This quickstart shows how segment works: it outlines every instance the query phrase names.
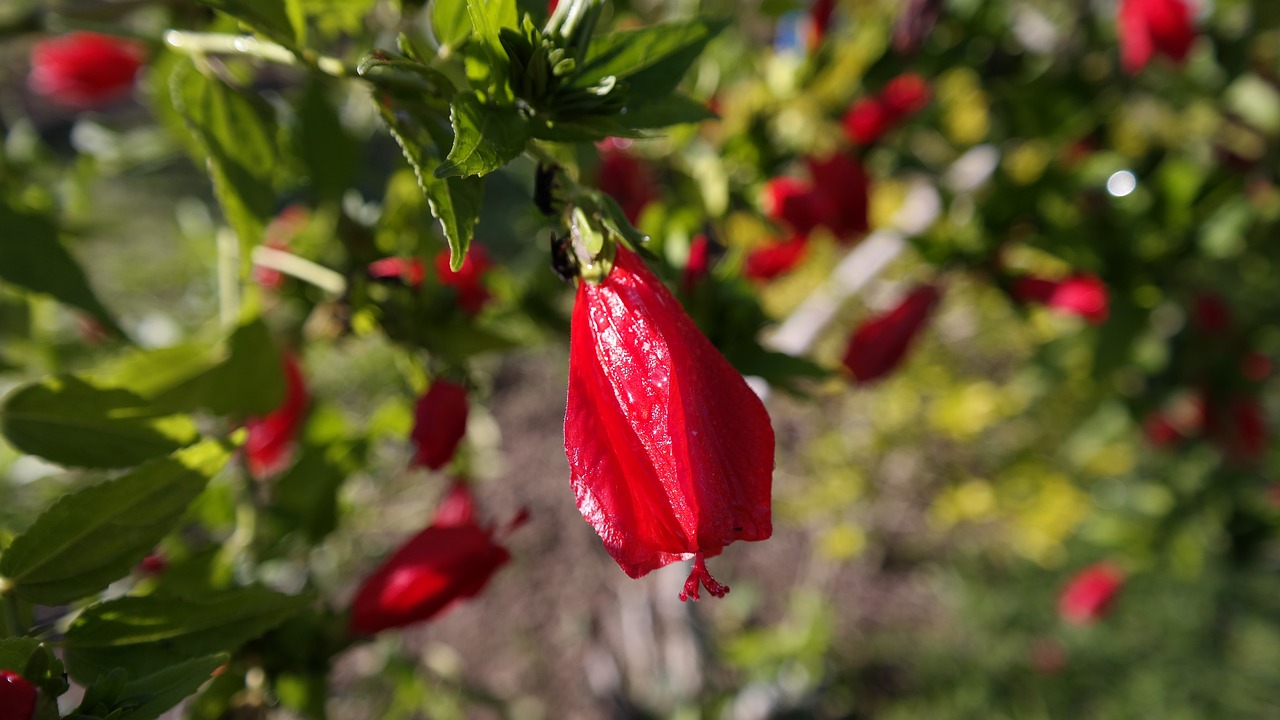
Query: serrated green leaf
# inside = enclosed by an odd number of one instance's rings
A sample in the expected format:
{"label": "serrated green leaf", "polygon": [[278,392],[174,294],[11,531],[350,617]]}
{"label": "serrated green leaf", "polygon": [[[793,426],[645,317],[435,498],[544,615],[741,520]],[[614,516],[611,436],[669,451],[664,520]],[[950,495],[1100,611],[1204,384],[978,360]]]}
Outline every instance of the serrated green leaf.
{"label": "serrated green leaf", "polygon": [[573,83],[574,87],[590,87],[609,75],[628,82],[633,93],[637,92],[637,78],[644,80],[640,84],[646,87],[651,84],[649,75],[665,77],[672,89],[709,41],[727,25],[722,21],[692,20],[688,22],[659,24],[636,30],[616,32],[593,39],[588,50],[587,57]]}
{"label": "serrated green leaf", "polygon": [[197,0],[202,4],[212,8],[250,27],[264,36],[290,47],[297,47],[298,35],[291,16],[291,12],[286,3],[292,0]]}
{"label": "serrated green leaf", "polygon": [[15,389],[0,405],[0,431],[12,445],[22,451],[68,466],[98,468],[126,467],[173,451],[195,441],[198,434],[192,418],[152,406],[146,399],[128,391],[95,387],[74,376],[56,376]]}
{"label": "serrated green leaf", "polygon": [[482,46],[489,65],[490,90],[505,98],[511,97],[507,82],[509,75],[509,58],[499,39],[499,33],[502,28],[518,29],[519,25],[516,0],[466,0],[467,10],[476,38]]}
{"label": "serrated green leaf", "polygon": [[174,72],[172,98],[205,153],[215,193],[228,223],[239,237],[242,248],[242,270],[247,271],[250,265],[250,251],[259,241],[276,205],[274,180],[279,161],[275,130],[269,112],[257,101],[232,89],[217,79],[204,76],[188,63]]}
{"label": "serrated green leaf", "polygon": [[632,130],[656,129],[673,125],[700,122],[718,117],[706,105],[680,93],[676,92],[650,102],[637,97],[630,100],[625,112],[617,117],[617,121]]}
{"label": "serrated green leaf", "polygon": [[196,693],[205,682],[209,681],[216,670],[227,662],[229,656],[225,654],[216,654],[192,659],[166,668],[160,671],[128,682],[121,691],[115,707],[124,710],[118,720],[153,720],[186,698]]}
{"label": "serrated green leaf", "polygon": [[36,518],[31,527],[16,538],[0,557],[0,574],[8,579],[22,598],[49,606],[71,602],[95,593],[129,572],[170,531],[212,477],[222,470],[232,455],[225,445],[208,440],[168,457],[149,461],[126,475],[81,489],[62,498]]}
{"label": "serrated green leaf", "polygon": [[498,106],[486,105],[474,94],[459,93],[453,100],[450,114],[454,135],[453,145],[444,163],[436,168],[434,176],[439,177],[485,175],[498,169],[522,153],[531,132],[528,122],[515,106]]}
{"label": "serrated green leaf", "polygon": [[124,335],[112,315],[99,300],[93,291],[81,267],[59,240],[57,226],[50,217],[13,208],[0,201],[0,280],[31,291],[50,295],[60,302],[85,311],[117,335]]}
{"label": "serrated green leaf", "polygon": [[472,32],[472,25],[467,0],[434,0],[431,11],[431,27],[436,40],[442,47],[457,48],[469,38]]}
{"label": "serrated green leaf", "polygon": [[123,668],[135,676],[151,674],[191,658],[221,652],[232,652],[308,607],[315,599],[309,595],[289,596],[259,587],[246,587],[177,601],[161,597],[124,597],[87,608],[69,628],[64,639],[67,666],[72,677],[83,682],[105,674],[112,668]]}

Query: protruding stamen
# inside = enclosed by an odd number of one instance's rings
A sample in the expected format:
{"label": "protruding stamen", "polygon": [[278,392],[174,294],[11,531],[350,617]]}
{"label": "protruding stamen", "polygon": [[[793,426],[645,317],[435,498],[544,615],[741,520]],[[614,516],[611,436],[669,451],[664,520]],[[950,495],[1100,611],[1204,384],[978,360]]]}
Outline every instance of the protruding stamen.
{"label": "protruding stamen", "polygon": [[691,599],[695,601],[700,600],[700,588],[704,586],[713,597],[721,598],[729,592],[730,588],[720,583],[713,578],[706,566],[703,554],[699,552],[695,557],[694,565],[685,583],[684,588],[680,594],[680,600],[687,601]]}

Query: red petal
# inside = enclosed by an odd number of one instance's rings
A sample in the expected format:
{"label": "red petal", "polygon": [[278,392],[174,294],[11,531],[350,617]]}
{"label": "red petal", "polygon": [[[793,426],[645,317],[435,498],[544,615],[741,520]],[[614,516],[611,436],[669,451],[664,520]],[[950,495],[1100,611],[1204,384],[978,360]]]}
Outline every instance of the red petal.
{"label": "red petal", "polygon": [[1105,615],[1123,585],[1125,575],[1121,569],[1109,563],[1099,563],[1083,570],[1072,579],[1061,595],[1059,601],[1059,613],[1065,620],[1077,624],[1088,624],[1096,621]]}
{"label": "red petal", "polygon": [[295,438],[301,428],[308,403],[308,395],[297,357],[287,353],[282,356],[286,384],[284,401],[277,408],[266,416],[249,418],[245,423],[247,436],[244,448],[249,470],[254,477],[262,478],[273,474],[283,469],[290,459]]}
{"label": "red petal", "polygon": [[915,289],[897,306],[888,312],[874,317],[862,323],[852,335],[843,363],[858,381],[864,383],[873,381],[886,375],[899,365],[931,313],[941,294],[939,289],[932,285],[923,285]]}
{"label": "red petal", "polygon": [[132,87],[135,75],[142,62],[142,52],[137,44],[109,36],[88,32],[76,32],[38,43],[32,48],[31,59],[32,69],[29,81],[32,90],[56,103],[76,109],[84,109],[102,106],[127,93]]}
{"label": "red petal", "polygon": [[426,393],[419,398],[415,407],[415,423],[410,437],[418,448],[412,465],[424,466],[437,471],[453,458],[465,433],[468,414],[466,390],[458,384],[445,380],[437,380],[431,385]]}
{"label": "red petal", "polygon": [[607,550],[627,573],[636,578],[666,564],[699,553],[712,557],[734,540],[764,540],[771,535],[770,495],[775,440],[766,410],[742,378],[698,330],[674,298],[634,254],[619,247],[613,272],[600,284],[580,283],[573,313],[564,442],[579,510],[601,537]]}

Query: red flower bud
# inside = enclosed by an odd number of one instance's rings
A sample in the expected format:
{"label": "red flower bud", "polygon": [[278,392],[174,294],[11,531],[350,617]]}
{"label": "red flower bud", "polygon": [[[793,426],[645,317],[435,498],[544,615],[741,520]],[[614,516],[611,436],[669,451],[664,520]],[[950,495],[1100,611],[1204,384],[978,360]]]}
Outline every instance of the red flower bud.
{"label": "red flower bud", "polygon": [[0,720],[29,720],[33,718],[37,701],[38,692],[35,686],[19,674],[9,670],[0,670]]}
{"label": "red flower bud", "polygon": [[883,314],[875,316],[863,322],[852,335],[843,362],[859,383],[868,383],[887,375],[901,363],[941,296],[941,290],[935,285],[923,285],[916,288],[904,298],[898,306]]}
{"label": "red flower bud", "polygon": [[802,260],[807,247],[806,239],[801,235],[785,241],[770,240],[767,244],[754,249],[747,255],[743,275],[749,279],[766,282],[791,270]]}
{"label": "red flower bud", "polygon": [[845,241],[858,238],[869,230],[869,179],[857,157],[847,153],[836,153],[828,157],[820,159],[812,157],[805,159],[815,187],[827,196],[830,211],[824,223],[840,240]]}
{"label": "red flower bud", "polygon": [[289,354],[282,357],[286,384],[284,401],[267,416],[248,418],[245,423],[247,434],[244,449],[250,474],[258,478],[263,478],[277,473],[287,465],[291,458],[295,438],[302,425],[308,402],[306,387],[297,358]]}
{"label": "red flower bud", "polygon": [[655,182],[651,168],[627,151],[632,141],[624,139],[610,138],[598,144],[601,153],[597,176],[597,182],[600,189],[615,199],[631,222],[636,223],[645,207],[656,198]]}
{"label": "red flower bud", "polygon": [[367,270],[369,277],[382,280],[393,280],[398,281],[411,288],[417,289],[421,286],[425,278],[425,269],[420,258],[412,258],[388,257],[374,261],[368,265]]}
{"label": "red flower bud", "polygon": [[1232,313],[1230,308],[1222,297],[1216,294],[1205,293],[1196,296],[1193,305],[1193,318],[1196,329],[1208,336],[1216,336],[1224,334],[1230,330],[1233,323]]}
{"label": "red flower bud", "polygon": [[900,120],[919,111],[927,105],[930,99],[930,89],[926,79],[915,73],[904,73],[891,80],[882,90],[879,97],[886,111],[896,120]]}
{"label": "red flower bud", "polygon": [[895,122],[892,114],[879,99],[867,97],[857,100],[843,116],[842,122],[846,136],[850,142],[857,146],[867,146],[877,141]]}
{"label": "red flower bud", "polygon": [[467,315],[475,315],[481,310],[491,297],[484,283],[484,278],[492,263],[483,248],[477,245],[472,245],[461,267],[456,273],[450,267],[450,252],[446,250],[440,252],[435,259],[437,276],[442,284],[451,287],[456,291],[458,305]]}
{"label": "red flower bud", "polygon": [[164,555],[157,551],[149,554],[140,561],[137,567],[137,571],[143,575],[150,576],[158,576],[163,574],[168,568],[168,562]]}
{"label": "red flower bud", "polygon": [[1064,314],[1081,316],[1090,324],[1101,324],[1107,319],[1109,298],[1106,286],[1094,275],[1077,275],[1061,280],[1051,280],[1034,277],[1022,277],[1015,280],[1012,287],[1012,295],[1020,301],[1040,303]]}
{"label": "red flower bud", "polygon": [[1061,617],[1071,623],[1081,625],[1091,624],[1102,618],[1108,611],[1124,583],[1124,574],[1121,569],[1111,563],[1098,563],[1083,570],[1073,577],[1059,598],[1058,609]]}
{"label": "red flower bud", "polygon": [[764,185],[762,204],[767,217],[792,229],[796,235],[806,236],[818,226],[828,224],[836,210],[829,196],[803,180],[789,177],[772,178]]}
{"label": "red flower bud", "polygon": [[[510,558],[508,551],[496,542],[492,530],[477,525],[472,517],[470,493],[460,484],[454,487],[430,526],[408,541],[362,583],[353,602],[349,628],[352,634],[370,634],[427,620],[444,611],[456,601],[477,595],[495,574]],[[459,512],[459,507],[465,505],[465,512]]]}
{"label": "red flower bud", "polygon": [[434,381],[426,393],[418,399],[415,409],[415,423],[410,436],[417,448],[416,454],[412,464],[438,470],[453,458],[465,433],[468,411],[466,391],[461,385],[445,380]]}
{"label": "red flower bud", "polygon": [[766,540],[772,533],[770,499],[775,440],[767,411],[739,374],[706,339],[670,293],[633,252],[619,246],[613,271],[599,284],[579,283],[572,319],[565,445],[579,511],[600,535],[608,552],[628,575],[635,578],[680,559],[696,560],[681,599],[699,598],[699,584],[718,597],[729,589],[713,581],[703,561],[736,540]]}
{"label": "red flower bud", "polygon": [[1126,72],[1133,74],[1140,72],[1156,53],[1161,53],[1180,63],[1185,60],[1196,37],[1196,32],[1190,6],[1183,0],[1120,0],[1117,30],[1121,47],[1122,64]]}
{"label": "red flower bud", "polygon": [[699,234],[692,240],[687,261],[682,274],[682,287],[686,293],[690,292],[709,271],[710,263],[710,243],[705,235]]}
{"label": "red flower bud", "polygon": [[1257,399],[1253,397],[1242,396],[1234,399],[1226,408],[1226,417],[1222,418],[1221,407],[1214,411],[1210,417],[1207,430],[1209,435],[1222,449],[1230,460],[1248,463],[1257,461],[1265,451],[1269,440],[1269,429],[1264,411]]}
{"label": "red flower bud", "polygon": [[37,43],[32,49],[29,85],[32,91],[57,104],[74,109],[90,109],[103,106],[127,94],[131,90],[135,75],[142,62],[142,51],[136,43],[90,32],[75,32]]}

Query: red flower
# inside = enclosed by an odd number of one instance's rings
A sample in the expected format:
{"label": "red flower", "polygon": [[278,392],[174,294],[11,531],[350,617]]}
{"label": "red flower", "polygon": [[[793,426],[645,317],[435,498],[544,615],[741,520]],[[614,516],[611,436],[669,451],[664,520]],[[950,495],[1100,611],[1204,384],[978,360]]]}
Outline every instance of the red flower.
{"label": "red flower", "polygon": [[1023,302],[1037,302],[1065,314],[1081,316],[1090,324],[1102,324],[1108,317],[1108,291],[1100,279],[1092,275],[1077,275],[1061,280],[1051,280],[1029,276],[1017,278],[1012,285],[1012,297]]}
{"label": "red flower", "polygon": [[841,240],[845,241],[859,237],[869,230],[868,210],[869,206],[869,179],[863,167],[855,156],[844,153],[837,153],[822,159],[811,157],[806,159],[810,175],[816,188],[826,195],[831,210],[824,224]]}
{"label": "red flower", "polygon": [[846,136],[851,143],[858,146],[865,146],[876,142],[895,123],[895,119],[880,99],[868,97],[857,100],[844,114],[842,122]]}
{"label": "red flower", "polygon": [[650,168],[627,151],[632,141],[623,139],[610,138],[597,145],[601,153],[597,176],[598,187],[617,201],[630,221],[634,224],[648,203],[656,199],[655,182]]}
{"label": "red flower", "polygon": [[771,240],[766,244],[751,251],[745,259],[744,276],[749,279],[766,282],[775,278],[791,270],[802,260],[807,247],[806,239],[801,236],[784,241]]}
{"label": "red flower", "polygon": [[147,576],[158,576],[165,573],[168,567],[168,561],[162,553],[157,551],[149,554],[140,561],[137,567],[137,571],[141,574]]}
{"label": "red flower", "polygon": [[1265,414],[1257,399],[1252,397],[1238,397],[1226,407],[1227,417],[1225,423],[1219,420],[1220,411],[1211,418],[1209,433],[1217,442],[1230,459],[1241,462],[1253,462],[1259,460],[1266,449],[1269,438],[1269,430]]}
{"label": "red flower", "polygon": [[827,194],[809,183],[799,179],[790,177],[777,177],[766,182],[763,189],[763,207],[767,217],[791,229],[797,235],[806,236],[818,226],[828,224],[835,211],[835,207]]}
{"label": "red flower", "polygon": [[295,437],[302,425],[308,402],[306,387],[297,358],[289,354],[284,354],[283,362],[286,385],[284,401],[267,416],[248,418],[245,423],[247,434],[244,448],[249,470],[254,477],[263,478],[281,471],[290,461]]}
{"label": "red flower", "polygon": [[1122,64],[1127,73],[1134,74],[1140,72],[1157,52],[1165,55],[1179,63],[1185,60],[1195,39],[1196,33],[1190,6],[1183,0],[1121,0],[1118,13],[1118,32],[1121,48]]}
{"label": "red flower", "polygon": [[36,688],[27,680],[19,674],[9,670],[0,670],[0,720],[30,720],[34,715],[38,693]]}
{"label": "red flower", "polygon": [[[369,276],[376,279],[397,280],[414,289],[419,288],[425,279],[425,271],[422,261],[418,258],[386,257],[370,263],[367,270]],[[448,269],[448,252],[445,251],[445,268]]]}
{"label": "red flower", "polygon": [[928,104],[930,97],[930,89],[927,81],[921,76],[915,73],[904,73],[891,80],[882,90],[879,97],[885,109],[895,121],[900,121],[924,108]]}
{"label": "red flower", "polygon": [[1090,566],[1073,577],[1059,598],[1058,609],[1061,617],[1071,623],[1081,625],[1091,624],[1102,618],[1108,611],[1124,582],[1124,572],[1113,564],[1103,562]]}
{"label": "red flower", "polygon": [[408,541],[362,583],[353,601],[349,629],[352,634],[370,634],[427,620],[444,611],[456,601],[476,596],[494,575],[510,558],[508,551],[496,542],[493,530],[476,524],[472,511],[472,497],[464,485],[457,484],[440,507],[432,524]]}
{"label": "red flower", "polygon": [[690,247],[688,259],[682,274],[681,283],[685,293],[691,292],[700,280],[708,274],[710,265],[710,243],[705,235],[699,234],[693,238]]}
{"label": "red flower", "polygon": [[481,310],[491,297],[484,283],[484,277],[492,264],[483,248],[477,245],[472,245],[459,271],[455,272],[450,267],[450,251],[442,250],[435,258],[437,276],[442,284],[453,288],[456,292],[458,305],[467,315],[475,315]]}
{"label": "red flower", "polygon": [[859,383],[866,383],[876,380],[888,374],[901,363],[941,296],[940,288],[933,285],[921,285],[907,295],[899,305],[887,312],[864,321],[855,331],[850,340],[843,362]]}
{"label": "red flower", "polygon": [[704,337],[671,294],[633,252],[619,246],[613,271],[599,284],[579,282],[572,319],[565,445],[579,510],[600,535],[608,552],[628,575],[636,578],[679,559],[696,560],[680,598],[699,598],[701,584],[717,598],[729,590],[712,579],[704,561],[735,541],[766,540],[772,533],[770,499],[775,439],[767,412],[740,375]]}
{"label": "red flower", "polygon": [[1216,336],[1224,334],[1230,330],[1233,323],[1232,312],[1223,298],[1217,294],[1203,293],[1195,297],[1193,305],[1193,315],[1195,327],[1202,333],[1208,336]]}
{"label": "red flower", "polygon": [[75,32],[37,43],[32,49],[29,85],[32,91],[59,105],[75,109],[89,109],[103,106],[127,94],[131,90],[135,75],[143,60],[141,49],[136,43],[90,32]]}
{"label": "red flower", "polygon": [[427,392],[418,399],[415,409],[415,423],[411,433],[411,438],[417,448],[413,466],[424,466],[437,471],[453,458],[465,433],[468,411],[466,391],[461,385],[445,380],[437,380],[431,384]]}

